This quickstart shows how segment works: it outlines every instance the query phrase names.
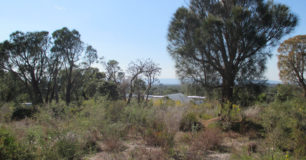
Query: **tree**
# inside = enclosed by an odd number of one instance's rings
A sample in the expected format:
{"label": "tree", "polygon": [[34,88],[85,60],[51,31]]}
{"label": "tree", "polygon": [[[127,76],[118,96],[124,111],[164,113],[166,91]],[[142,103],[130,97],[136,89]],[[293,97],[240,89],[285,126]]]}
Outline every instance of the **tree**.
{"label": "tree", "polygon": [[43,31],[41,32],[29,32],[25,33],[18,31],[11,34],[9,41],[5,41],[2,45],[1,54],[2,59],[1,68],[7,71],[16,73],[24,83],[26,87],[29,92],[33,104],[38,104],[43,103],[41,83],[41,80],[44,78],[47,66],[47,61],[48,59],[47,54],[49,50],[50,44],[50,38],[48,32]]}
{"label": "tree", "polygon": [[113,100],[117,100],[119,96],[118,90],[117,88],[117,84],[113,82],[109,81],[105,81],[99,85],[98,90],[100,94],[100,95],[105,96],[107,96],[108,99]]}
{"label": "tree", "polygon": [[65,27],[52,33],[52,36],[54,40],[54,44],[52,50],[52,52],[54,52],[62,55],[63,56],[65,72],[66,76],[66,94],[65,99],[67,104],[69,104],[71,100],[71,92],[73,85],[74,82],[73,71],[76,67],[80,57],[84,49],[83,44],[81,40],[81,36],[78,31],[74,30],[71,31],[67,28]]}
{"label": "tree", "polygon": [[85,53],[85,60],[86,60],[85,62],[89,68],[93,63],[97,62],[98,59],[97,50],[95,49],[90,45],[88,46],[87,47]]}
{"label": "tree", "polygon": [[282,43],[278,49],[278,51],[280,54],[278,57],[278,67],[280,71],[279,75],[281,80],[286,83],[291,82],[298,84],[304,91],[304,97],[306,97],[306,73],[305,75],[306,69],[306,35],[300,35],[293,37],[286,40]]}
{"label": "tree", "polygon": [[141,74],[143,74],[145,68],[145,64],[146,64],[144,61],[138,60],[136,62],[132,62],[130,63],[128,68],[127,71],[130,75],[130,79],[129,86],[130,90],[128,98],[127,104],[130,104],[133,94],[135,90],[135,85],[136,87],[135,83]]}
{"label": "tree", "polygon": [[156,64],[151,60],[150,59],[146,61],[145,71],[144,73],[145,79],[147,83],[147,87],[145,91],[146,97],[145,96],[146,101],[148,101],[148,97],[153,84],[157,82],[158,81],[157,77],[161,74],[161,69],[158,64]]}
{"label": "tree", "polygon": [[123,77],[120,81],[120,84],[118,86],[119,98],[125,100],[125,102],[127,97],[126,96],[128,92],[129,86],[129,82],[131,82],[127,79]]}
{"label": "tree", "polygon": [[74,97],[77,97],[78,100],[78,95],[80,95],[84,98],[82,99],[88,100],[88,98],[91,98],[95,96],[98,90],[99,85],[105,82],[105,74],[101,72],[100,72],[98,68],[94,68],[90,67],[89,68],[83,69],[76,69],[74,74],[78,74],[77,78],[76,76],[75,84],[72,90],[73,93],[78,94]]}
{"label": "tree", "polygon": [[122,74],[121,69],[119,65],[119,64],[120,63],[115,60],[109,60],[105,65],[107,80],[110,81],[117,83],[120,80],[118,79],[119,77],[117,76],[121,76],[118,74]]}
{"label": "tree", "polygon": [[26,89],[24,85],[24,83],[17,74],[11,71],[8,72],[4,71],[2,72],[0,72],[0,102],[8,102],[22,98],[22,100],[29,100],[24,98],[28,98],[26,97],[20,97],[20,95],[24,95],[24,92],[26,95]]}
{"label": "tree", "polygon": [[137,78],[134,82],[135,94],[136,92],[137,100],[138,104],[139,104],[143,101],[144,97],[144,94],[143,94],[147,87],[146,88],[146,83],[143,79],[139,78]]}
{"label": "tree", "polygon": [[[59,101],[59,96],[58,75],[63,66],[63,57],[59,52],[51,52],[48,59],[48,73],[46,76],[48,82],[45,102],[53,102],[51,101],[55,98],[57,104]],[[50,50],[52,51],[52,49]]]}
{"label": "tree", "polygon": [[290,11],[286,5],[276,4],[262,0],[191,0],[188,8],[182,7],[177,10],[170,24],[168,35],[168,42],[169,40],[168,50],[176,63],[176,71],[179,77],[183,80],[196,82],[207,88],[212,87],[221,87],[222,91],[222,100],[232,102],[233,96],[233,88],[238,82],[252,80],[260,79],[265,69],[266,59],[271,55],[267,47],[276,44],[280,38],[289,33],[293,30],[297,23],[297,18]]}

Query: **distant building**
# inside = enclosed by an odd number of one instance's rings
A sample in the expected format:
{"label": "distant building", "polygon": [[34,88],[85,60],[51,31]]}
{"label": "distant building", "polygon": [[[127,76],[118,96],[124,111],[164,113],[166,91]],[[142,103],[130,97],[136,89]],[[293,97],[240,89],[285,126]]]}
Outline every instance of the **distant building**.
{"label": "distant building", "polygon": [[174,101],[179,101],[183,104],[187,104],[191,102],[195,102],[193,103],[198,104],[204,103],[204,102],[206,98],[207,97],[195,96],[185,96],[184,94],[180,93],[175,93],[177,94],[161,95],[149,95],[148,99],[167,99],[167,98]]}
{"label": "distant building", "polygon": [[190,99],[188,97],[181,93],[176,93],[178,94],[170,94],[165,96],[174,101],[179,101],[184,104],[190,103]]}
{"label": "distant building", "polygon": [[205,102],[206,97],[198,96],[188,96],[188,98],[194,102],[196,104],[201,104]]}

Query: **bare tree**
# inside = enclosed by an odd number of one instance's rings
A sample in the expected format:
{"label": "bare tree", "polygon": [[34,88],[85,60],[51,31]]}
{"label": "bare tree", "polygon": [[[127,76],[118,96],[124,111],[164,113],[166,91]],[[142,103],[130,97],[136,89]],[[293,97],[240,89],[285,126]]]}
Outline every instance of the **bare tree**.
{"label": "bare tree", "polygon": [[143,72],[144,74],[145,66],[146,66],[145,61],[137,60],[134,62],[132,62],[130,63],[128,68],[127,71],[130,75],[130,79],[129,86],[130,90],[128,98],[127,104],[130,104],[133,94],[135,90],[135,82],[139,77]]}
{"label": "bare tree", "polygon": [[146,64],[144,73],[145,79],[147,83],[147,87],[145,91],[146,99],[145,97],[146,101],[148,101],[148,97],[153,84],[157,82],[158,82],[158,78],[157,78],[161,73],[161,69],[158,64],[154,63],[151,59],[148,59],[146,62]]}

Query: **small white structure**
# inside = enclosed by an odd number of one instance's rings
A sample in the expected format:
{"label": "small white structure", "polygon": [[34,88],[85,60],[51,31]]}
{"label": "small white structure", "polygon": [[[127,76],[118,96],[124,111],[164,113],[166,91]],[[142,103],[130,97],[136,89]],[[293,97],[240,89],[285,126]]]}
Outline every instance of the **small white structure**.
{"label": "small white structure", "polygon": [[32,103],[28,102],[24,103],[20,103],[23,105],[27,107],[33,106],[32,105]]}
{"label": "small white structure", "polygon": [[165,96],[157,95],[149,95],[148,98],[151,99],[160,99],[165,98]]}
{"label": "small white structure", "polygon": [[194,102],[196,104],[200,104],[204,103],[204,102],[206,98],[207,97],[197,96],[188,96],[188,98]]}
{"label": "small white structure", "polygon": [[204,102],[206,98],[207,97],[197,96],[185,96],[185,95],[181,93],[176,93],[178,94],[161,95],[149,95],[148,98],[151,99],[161,99],[168,98],[174,101],[180,101],[182,103],[186,104],[191,102],[191,101],[195,103],[195,104],[199,104],[204,103]]}

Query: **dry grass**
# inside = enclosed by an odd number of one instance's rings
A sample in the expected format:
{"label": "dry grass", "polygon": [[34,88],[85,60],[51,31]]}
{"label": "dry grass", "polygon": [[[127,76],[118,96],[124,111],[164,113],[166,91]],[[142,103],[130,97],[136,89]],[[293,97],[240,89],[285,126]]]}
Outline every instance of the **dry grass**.
{"label": "dry grass", "polygon": [[217,129],[208,129],[204,131],[199,133],[198,134],[192,141],[191,147],[191,151],[195,152],[202,151],[214,150],[218,149],[221,145],[222,139],[222,135],[221,130]]}
{"label": "dry grass", "polygon": [[103,141],[104,145],[105,146],[101,149],[108,152],[119,152],[125,150],[126,148],[123,144],[121,140],[119,139],[117,138],[119,137],[109,137],[107,138]]}
{"label": "dry grass", "polygon": [[167,108],[157,110],[156,116],[155,118],[162,121],[166,126],[169,132],[178,132],[179,130],[180,120],[181,120],[184,113],[186,112],[187,108],[185,107],[165,107]]}

